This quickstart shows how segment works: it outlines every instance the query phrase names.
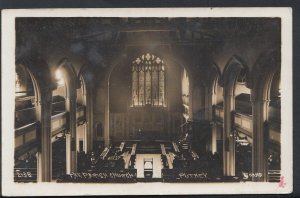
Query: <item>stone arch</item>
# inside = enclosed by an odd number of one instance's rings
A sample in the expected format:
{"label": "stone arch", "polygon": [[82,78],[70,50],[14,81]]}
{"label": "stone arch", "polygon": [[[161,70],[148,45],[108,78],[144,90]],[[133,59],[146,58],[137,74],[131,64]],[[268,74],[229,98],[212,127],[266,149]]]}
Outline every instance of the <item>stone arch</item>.
{"label": "stone arch", "polygon": [[94,77],[93,72],[88,68],[91,68],[86,65],[82,65],[77,76],[77,80],[78,79],[82,78],[84,88],[84,92],[86,111],[86,125],[87,123],[86,130],[86,137],[87,143],[86,141],[87,146],[87,150],[88,152],[93,150],[93,133],[94,135],[93,128],[94,124],[93,123],[93,104],[94,82],[93,84]]}
{"label": "stone arch", "polygon": [[169,62],[173,62],[175,63],[183,69],[185,69],[186,70],[189,81],[189,104],[191,108],[189,110],[189,119],[193,119],[193,95],[195,79],[193,75],[192,76],[193,72],[190,66],[186,63],[185,63],[177,58],[173,56],[169,56],[169,58],[164,59],[166,63],[167,67],[166,71],[166,75],[168,75],[168,65],[170,65]]}
{"label": "stone arch", "polygon": [[80,82],[78,78],[75,70],[73,66],[70,61],[66,58],[62,58],[59,62],[56,68],[57,69],[61,70],[63,74],[65,82],[65,85],[67,89],[66,100],[66,110],[68,114],[69,119],[68,120],[68,130],[66,134],[66,158],[67,156],[66,163],[66,173],[69,174],[72,172],[76,171],[77,167],[77,160],[76,137],[76,127],[77,129],[76,121],[77,123],[76,116],[76,100],[77,94],[76,89],[80,86]]}
{"label": "stone arch", "polygon": [[48,64],[43,59],[39,58],[30,58],[26,59],[21,59],[16,61],[16,65],[17,65],[24,68],[29,74],[32,80],[34,88],[36,99],[37,102],[41,102],[42,94],[42,92],[52,90],[56,85],[55,81],[51,78],[50,71]]}
{"label": "stone arch", "polygon": [[223,170],[225,176],[235,176],[235,139],[233,134],[232,127],[234,124],[234,117],[233,117],[235,109],[235,90],[236,82],[240,74],[243,73],[247,76],[248,71],[247,67],[239,57],[234,54],[229,60],[224,68],[221,80],[221,84],[223,87],[223,92],[224,102],[223,109],[224,113],[223,128]]}
{"label": "stone arch", "polygon": [[77,75],[77,79],[81,79],[79,78],[82,77],[84,81],[84,85],[87,87],[91,87],[92,88],[94,84],[93,82],[94,80],[94,75],[92,71],[91,71],[89,66],[85,64],[81,66]]}
{"label": "stone arch", "polygon": [[[219,68],[217,64],[213,63],[208,70],[208,72],[206,76],[206,80],[205,107],[205,119],[211,121],[213,121],[213,114],[214,110],[217,100],[217,88],[218,84],[220,84],[221,77],[221,73]],[[210,149],[213,154],[217,151],[217,131],[216,124],[213,124],[210,136],[211,138]]]}
{"label": "stone arch", "polygon": [[221,74],[219,67],[214,63],[213,63],[208,70],[208,72],[206,76],[205,83],[206,90],[205,97],[205,119],[210,120],[212,120],[213,115],[213,105],[215,105],[216,101],[216,93],[217,85],[220,84]]}
{"label": "stone arch", "polygon": [[249,70],[245,63],[243,62],[241,58],[235,55],[233,55],[226,64],[222,74],[220,83],[226,93],[226,94],[233,95],[234,95],[234,92],[235,84],[238,78],[241,73],[245,74],[247,76],[249,72]]}
{"label": "stone arch", "polygon": [[262,53],[256,62],[251,73],[249,85],[252,89],[251,90],[252,110],[253,114],[253,135],[252,158],[252,172],[259,172],[263,174],[260,178],[254,178],[253,181],[267,181],[268,177],[267,176],[268,172],[267,171],[267,154],[268,154],[266,146],[268,141],[269,136],[268,121],[268,113],[270,96],[270,92],[273,78],[275,74],[280,68],[280,50],[276,50],[272,51],[269,51]]}
{"label": "stone arch", "polygon": [[73,90],[75,90],[80,87],[80,82],[77,76],[75,69],[72,64],[67,58],[64,58],[60,60],[56,68],[56,70],[58,69],[62,71],[66,83],[67,91],[67,97],[70,97],[71,95],[77,93],[72,91]]}
{"label": "stone arch", "polygon": [[35,99],[36,113],[37,119],[40,123],[44,123],[38,128],[39,140],[40,144],[39,151],[37,155],[38,161],[38,181],[49,182],[52,180],[52,163],[51,158],[52,154],[51,137],[51,115],[52,103],[51,105],[52,97],[52,90],[54,86],[55,81],[51,78],[50,71],[48,64],[42,59],[38,57],[36,58],[32,58],[17,60],[16,64],[26,69],[30,76],[32,80],[35,94]]}
{"label": "stone arch", "polygon": [[257,61],[256,61],[249,77],[248,84],[249,87],[253,90],[251,98],[253,100],[267,100],[267,102],[270,98],[270,90],[273,77],[275,74],[280,68],[280,51],[278,50],[273,50],[275,51],[270,51],[262,53],[259,57]]}
{"label": "stone arch", "polygon": [[[124,50],[120,52],[119,53],[118,59],[114,59],[112,63],[108,66],[108,68],[105,73],[104,77],[100,84],[104,85],[105,95],[105,104],[104,127],[104,138],[105,146],[108,146],[110,142],[109,139],[109,94],[110,96],[109,87],[109,83],[111,75],[114,70],[115,69],[120,66],[122,62],[126,61],[128,57],[123,55],[127,53]],[[160,58],[165,61],[167,66],[170,64],[168,64],[168,60],[172,61],[176,63],[183,68],[185,68],[188,74],[189,78],[190,92],[192,96],[192,92],[193,78],[191,69],[182,62],[179,60],[173,57],[169,58],[164,58],[164,56],[163,55],[159,55]],[[191,105],[192,105],[192,98],[191,95],[189,100]],[[189,112],[190,117],[192,117],[192,111]],[[167,74],[167,68],[166,70],[166,76]]]}
{"label": "stone arch", "polygon": [[215,86],[218,84],[220,84],[221,78],[221,72],[219,68],[216,63],[213,63],[210,68],[208,74],[206,82],[207,84],[208,89],[208,93],[212,93],[215,94]]}

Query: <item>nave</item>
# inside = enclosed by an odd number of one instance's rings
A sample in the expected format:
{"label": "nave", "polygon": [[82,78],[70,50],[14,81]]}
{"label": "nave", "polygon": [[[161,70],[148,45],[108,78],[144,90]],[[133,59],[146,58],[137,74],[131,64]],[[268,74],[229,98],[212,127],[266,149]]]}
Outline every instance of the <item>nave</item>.
{"label": "nave", "polygon": [[14,181],[22,182],[119,182],[278,182],[281,175],[281,143],[285,133],[281,131],[281,69],[280,20],[275,18],[136,18],[20,18],[16,19],[15,102],[15,110]]}

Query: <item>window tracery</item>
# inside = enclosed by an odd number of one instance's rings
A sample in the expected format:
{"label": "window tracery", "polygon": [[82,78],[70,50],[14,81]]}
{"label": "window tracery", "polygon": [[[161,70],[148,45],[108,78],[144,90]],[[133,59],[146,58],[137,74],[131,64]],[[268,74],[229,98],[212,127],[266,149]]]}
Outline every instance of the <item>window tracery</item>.
{"label": "window tracery", "polygon": [[132,106],[136,107],[139,106],[151,105],[152,106],[165,106],[165,64],[163,60],[152,54],[148,53],[142,55],[132,62]]}

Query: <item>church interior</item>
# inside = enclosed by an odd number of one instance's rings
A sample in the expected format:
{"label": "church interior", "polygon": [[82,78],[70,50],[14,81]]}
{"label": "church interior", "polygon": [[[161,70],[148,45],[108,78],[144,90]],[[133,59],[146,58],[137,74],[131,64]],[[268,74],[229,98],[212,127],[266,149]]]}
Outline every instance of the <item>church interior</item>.
{"label": "church interior", "polygon": [[119,18],[115,17],[23,18],[16,18],[15,85],[15,131],[14,182],[205,182],[279,182],[281,168],[281,90],[280,81],[281,59],[281,18]]}

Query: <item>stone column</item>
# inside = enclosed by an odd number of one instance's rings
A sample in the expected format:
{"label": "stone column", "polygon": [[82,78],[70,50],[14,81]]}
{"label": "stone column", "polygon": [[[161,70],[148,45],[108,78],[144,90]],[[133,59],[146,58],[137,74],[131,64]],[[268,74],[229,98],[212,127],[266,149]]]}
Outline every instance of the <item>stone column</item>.
{"label": "stone column", "polygon": [[64,136],[66,136],[66,173],[69,174],[72,172],[71,167],[72,156],[71,151],[71,137],[70,133],[68,133]]}
{"label": "stone column", "polygon": [[52,91],[48,90],[50,91],[45,91],[45,93],[43,93],[42,92],[40,101],[36,101],[36,110],[37,120],[41,123],[39,126],[39,131],[38,131],[40,139],[40,147],[39,151],[37,155],[37,161],[38,181],[41,182],[50,182],[52,179],[52,153],[51,132],[51,124],[52,102]]}
{"label": "stone column", "polygon": [[265,130],[264,131],[264,126],[268,118],[268,107],[269,101],[265,100],[252,100],[253,133],[252,154],[252,171],[254,174],[257,173],[262,175],[262,177],[253,177],[253,181],[257,181],[262,182],[267,181],[267,152],[268,152],[265,148],[266,141],[268,141],[268,137],[265,135],[267,134]]}
{"label": "stone column", "polygon": [[214,97],[213,96],[213,92],[208,88],[206,88],[205,106],[205,111],[206,111],[205,115],[205,119],[210,120],[208,121],[212,121],[213,115],[213,110],[212,106],[214,105],[214,100],[213,102]]}
{"label": "stone column", "polygon": [[[205,106],[206,114],[206,119],[212,122],[213,120],[213,114],[214,114],[213,110],[213,106],[215,103],[215,97],[213,91],[209,89],[207,89],[206,96],[206,102],[205,100],[206,108]],[[217,151],[217,137],[216,124],[214,123],[212,127],[211,136],[211,152],[214,153]]]}
{"label": "stone column", "polygon": [[84,142],[83,146],[83,150],[86,154],[88,151],[88,143],[89,141],[88,140],[89,136],[88,138],[87,124],[85,124],[87,123],[83,124],[83,136],[84,136],[83,140]]}
{"label": "stone column", "polygon": [[232,125],[234,122],[234,118],[232,115],[234,111],[235,100],[234,95],[225,92],[224,90],[224,104],[223,109],[224,107],[223,136],[223,170],[224,176],[235,176],[235,140],[234,135],[232,129]]}
{"label": "stone column", "polygon": [[76,139],[76,126],[77,128],[76,121],[77,123],[76,116],[76,91],[75,89],[73,90],[69,90],[68,89],[69,93],[66,99],[66,111],[68,112],[69,120],[69,134],[66,135],[66,159],[67,165],[66,169],[67,174],[78,171],[77,170],[77,158]]}
{"label": "stone column", "polygon": [[85,100],[86,112],[85,111],[86,117],[86,131],[85,129],[86,136],[86,140],[85,140],[87,152],[92,151],[93,147],[93,99],[92,94],[90,88],[86,87],[86,92],[84,96]]}
{"label": "stone column", "polygon": [[217,152],[217,130],[215,122],[212,127],[212,137],[211,152],[213,153]]}

